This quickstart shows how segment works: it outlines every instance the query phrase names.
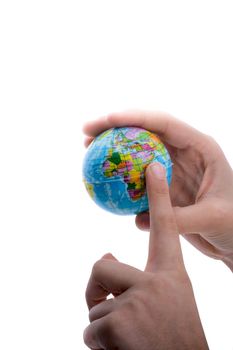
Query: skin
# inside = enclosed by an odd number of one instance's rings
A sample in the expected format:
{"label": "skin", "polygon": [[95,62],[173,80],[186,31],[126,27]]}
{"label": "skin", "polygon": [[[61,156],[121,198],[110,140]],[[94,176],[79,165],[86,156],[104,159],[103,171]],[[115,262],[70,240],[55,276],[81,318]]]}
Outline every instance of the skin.
{"label": "skin", "polygon": [[[173,162],[173,176],[170,191],[171,200],[179,231],[191,244],[205,254],[213,258],[222,260],[233,272],[233,173],[232,169],[219,146],[213,138],[195,129],[183,122],[165,113],[160,112],[130,111],[112,114],[87,123],[84,127],[84,132],[87,136],[85,140],[86,147],[100,132],[113,127],[128,126],[138,126],[157,133],[168,149]],[[150,218],[149,213],[142,213],[136,216],[136,225],[143,230],[149,230],[150,226]]]}
{"label": "skin", "polygon": [[[84,341],[90,349],[119,350],[187,350],[191,349],[200,350],[208,349],[208,347],[202,327],[189,278],[185,269],[180,245],[178,228],[174,211],[172,207],[164,169],[161,164],[147,166],[146,175],[150,213],[150,234],[148,258],[145,271],[142,271],[118,261],[111,254],[107,254],[94,264],[86,292],[86,298],[89,310],[90,325],[86,329],[84,333]],[[108,294],[113,294],[113,298],[107,299]]]}

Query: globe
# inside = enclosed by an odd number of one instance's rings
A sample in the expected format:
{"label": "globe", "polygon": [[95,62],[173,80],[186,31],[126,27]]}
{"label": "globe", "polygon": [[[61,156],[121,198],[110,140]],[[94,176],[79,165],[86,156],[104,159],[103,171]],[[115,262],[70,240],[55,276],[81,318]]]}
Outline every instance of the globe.
{"label": "globe", "polygon": [[148,199],[146,191],[145,170],[148,165],[152,162],[160,162],[166,169],[166,175],[168,184],[170,185],[172,176],[172,164],[170,156],[165,146],[157,135],[144,129],[137,127],[120,127],[118,128],[112,128],[102,133],[93,140],[86,153],[83,164],[83,179],[87,191],[96,204],[102,208],[112,213],[122,215],[132,215],[148,210]]}

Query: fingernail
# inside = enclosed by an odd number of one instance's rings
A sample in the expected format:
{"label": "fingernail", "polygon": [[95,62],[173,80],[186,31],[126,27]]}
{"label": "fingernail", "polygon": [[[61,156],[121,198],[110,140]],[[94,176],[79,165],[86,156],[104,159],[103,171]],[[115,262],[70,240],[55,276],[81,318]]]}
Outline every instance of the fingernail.
{"label": "fingernail", "polygon": [[165,168],[161,163],[157,162],[156,162],[151,165],[151,169],[156,177],[161,180],[165,178]]}

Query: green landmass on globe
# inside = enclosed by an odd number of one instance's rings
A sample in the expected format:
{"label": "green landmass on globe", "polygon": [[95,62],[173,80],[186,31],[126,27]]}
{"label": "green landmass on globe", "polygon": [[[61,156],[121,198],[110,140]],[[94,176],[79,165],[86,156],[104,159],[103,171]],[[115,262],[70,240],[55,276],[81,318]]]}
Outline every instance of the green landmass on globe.
{"label": "green landmass on globe", "polygon": [[165,166],[167,173],[167,180],[170,185],[172,172],[172,163],[168,152],[158,136],[151,132],[141,128],[135,127],[124,127],[120,128],[113,128],[106,131],[99,135],[90,145],[84,160],[83,169],[83,177],[86,188],[92,199],[101,207],[113,213],[123,215],[136,214],[142,211],[148,210],[148,200],[146,192],[145,173],[146,167],[152,162],[156,161],[161,163]]}

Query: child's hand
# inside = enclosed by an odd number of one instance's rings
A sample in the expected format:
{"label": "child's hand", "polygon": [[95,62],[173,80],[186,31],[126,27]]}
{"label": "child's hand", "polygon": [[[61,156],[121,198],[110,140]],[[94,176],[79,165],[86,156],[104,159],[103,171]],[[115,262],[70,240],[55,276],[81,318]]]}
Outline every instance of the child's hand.
{"label": "child's hand", "polygon": [[[144,272],[125,264],[120,263],[110,254],[106,255],[94,265],[86,292],[86,298],[89,309],[90,324],[84,332],[84,340],[89,349],[126,350],[157,350],[177,349],[181,350],[188,349],[203,350],[208,348],[199,317],[190,281],[184,267],[177,226],[175,216],[170,201],[168,187],[165,175],[165,170],[161,164],[148,166],[146,173],[148,192],[151,224],[149,250],[147,265]],[[113,294],[116,298],[106,299],[109,294]]]}
{"label": "child's hand", "polygon": [[[170,189],[172,204],[174,208],[179,230],[180,233],[197,248],[209,256],[214,258],[221,259],[233,270],[233,172],[222,151],[218,144],[210,137],[165,113],[134,111],[113,114],[88,123],[84,126],[84,131],[88,136],[85,142],[87,146],[93,138],[104,130],[112,127],[127,126],[138,126],[153,131],[158,134],[169,150],[173,163],[173,177]],[[136,223],[138,227],[145,230],[149,229],[149,213],[141,213],[136,218]]]}

